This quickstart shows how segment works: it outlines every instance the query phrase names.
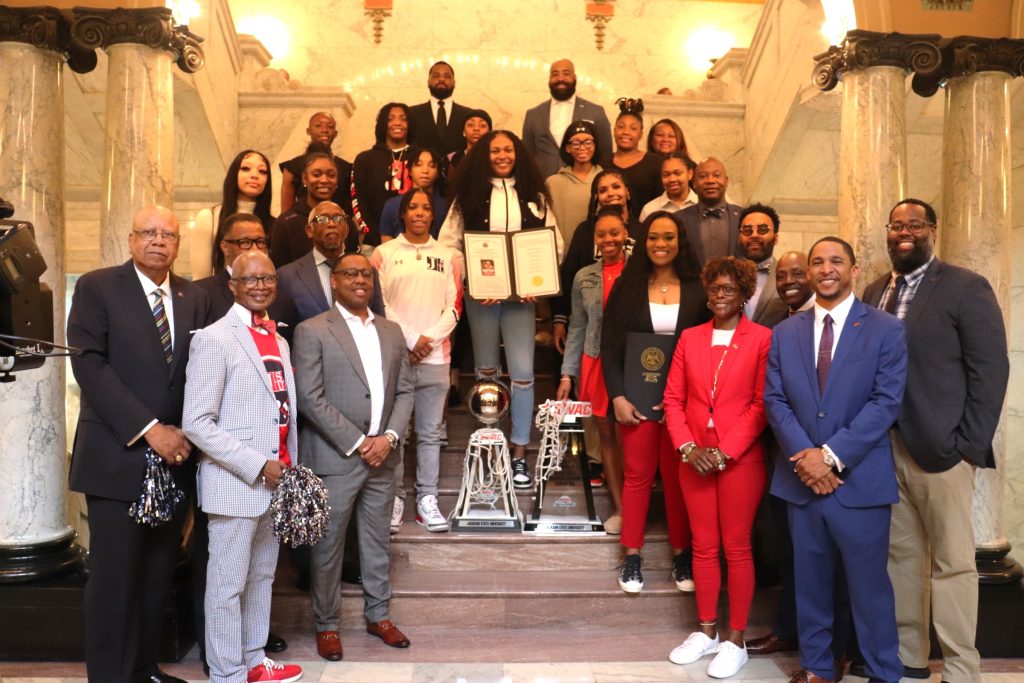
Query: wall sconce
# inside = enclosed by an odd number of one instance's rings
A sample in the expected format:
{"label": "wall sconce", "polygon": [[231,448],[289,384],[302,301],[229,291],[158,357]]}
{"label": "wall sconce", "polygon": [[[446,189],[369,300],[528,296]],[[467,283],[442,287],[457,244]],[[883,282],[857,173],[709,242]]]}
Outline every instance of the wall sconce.
{"label": "wall sconce", "polygon": [[364,0],[364,14],[371,19],[373,25],[374,43],[379,45],[382,39],[384,19],[391,16],[393,5],[393,0]]}
{"label": "wall sconce", "polygon": [[614,16],[614,0],[594,0],[596,1],[586,3],[586,19],[594,24],[595,45],[599,51],[603,50],[604,42],[605,28],[607,24]]}

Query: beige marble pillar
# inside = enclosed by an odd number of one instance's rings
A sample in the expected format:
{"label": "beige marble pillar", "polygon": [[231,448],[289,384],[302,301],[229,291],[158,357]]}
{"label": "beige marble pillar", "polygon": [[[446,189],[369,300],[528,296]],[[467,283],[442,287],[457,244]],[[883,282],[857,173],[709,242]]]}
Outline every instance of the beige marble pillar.
{"label": "beige marble pillar", "polygon": [[905,93],[907,72],[913,71],[916,78],[932,75],[940,65],[939,36],[887,34],[864,31],[850,31],[840,46],[835,46],[815,58],[814,84],[823,90],[832,90],[840,81],[843,85],[839,171],[838,217],[839,235],[853,246],[861,269],[860,286],[871,281],[890,268],[884,229],[890,208],[906,194],[907,152],[905,117]]}
{"label": "beige marble pillar", "polygon": [[191,72],[201,68],[203,61],[196,37],[180,27],[173,27],[170,8],[100,10],[77,8],[71,38],[84,48],[104,48],[108,54],[106,122],[101,203],[101,258],[104,266],[119,264],[128,259],[127,237],[133,215],[142,207],[153,204],[171,206],[173,202],[174,152],[174,117],[172,67],[175,62],[184,70]]}
{"label": "beige marble pillar", "polygon": [[[1009,331],[1011,272],[1011,159],[1009,82],[1024,66],[1024,41],[965,38],[954,38],[946,49],[947,71],[943,148],[943,194],[941,258],[985,275],[993,286]],[[1001,427],[995,438],[996,470],[979,470],[976,480],[973,514],[974,529],[979,550],[1004,551],[1010,549],[1003,531],[1006,448],[1005,429]]]}
{"label": "beige marble pillar", "polygon": [[[64,58],[59,39],[68,29],[58,12],[49,8],[18,9],[0,8],[0,102],[5,103],[0,110],[0,195],[15,206],[14,218],[33,223],[35,240],[48,267],[41,280],[53,293],[54,341],[63,342],[65,313],[64,223],[64,125],[62,74]],[[49,359],[39,368],[15,372],[16,382],[0,385],[0,583],[56,576],[79,568],[83,551],[73,543],[75,535],[66,518],[65,359]]]}

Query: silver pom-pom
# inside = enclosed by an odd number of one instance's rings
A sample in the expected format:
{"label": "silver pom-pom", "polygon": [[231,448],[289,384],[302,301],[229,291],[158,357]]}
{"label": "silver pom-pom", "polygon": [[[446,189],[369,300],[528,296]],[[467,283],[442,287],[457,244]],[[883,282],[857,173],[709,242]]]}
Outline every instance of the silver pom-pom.
{"label": "silver pom-pom", "polygon": [[327,489],[321,479],[306,466],[298,465],[287,468],[282,475],[271,502],[271,508],[274,534],[283,542],[293,547],[316,544],[323,538],[328,524],[330,511]]}
{"label": "silver pom-pom", "polygon": [[176,507],[184,501],[186,495],[175,483],[170,469],[152,449],[146,449],[146,468],[140,498],[129,505],[129,515],[137,523],[153,527],[159,526],[171,520]]}

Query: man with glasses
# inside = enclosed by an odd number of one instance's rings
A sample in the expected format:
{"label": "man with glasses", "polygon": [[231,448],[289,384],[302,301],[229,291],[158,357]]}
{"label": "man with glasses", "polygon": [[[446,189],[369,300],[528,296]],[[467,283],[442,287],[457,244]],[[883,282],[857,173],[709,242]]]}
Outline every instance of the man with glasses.
{"label": "man with glasses", "polygon": [[154,527],[136,523],[129,515],[129,505],[140,497],[149,448],[168,465],[178,487],[191,497],[196,478],[191,444],[180,428],[190,333],[206,325],[209,301],[205,291],[170,272],[178,253],[180,236],[177,218],[168,208],[152,206],[137,212],[127,238],[131,259],[122,265],[104,268],[83,275],[76,284],[67,325],[67,342],[79,352],[71,358],[71,368],[81,389],[81,405],[70,471],[70,489],[86,495],[90,536],[89,579],[85,590],[86,660],[89,680],[117,683],[184,683],[164,673],[156,666],[165,602],[175,563],[187,505],[177,507],[170,522]]}
{"label": "man with glasses", "polygon": [[250,249],[233,258],[229,287],[236,301],[225,316],[194,335],[187,373],[183,430],[201,452],[198,479],[201,508],[208,518],[209,548],[205,595],[205,651],[213,683],[231,683],[245,676],[248,681],[297,681],[303,673],[299,666],[280,664],[267,657],[272,586],[279,548],[273,529],[270,506],[273,490],[297,453],[294,380],[286,342],[267,313],[277,294],[277,278],[274,267],[264,250]]}
{"label": "man with glasses", "polygon": [[[351,220],[334,201],[323,201],[310,211],[306,232],[313,244],[312,251],[279,269],[280,290],[289,296],[295,305],[299,322],[309,319],[330,309],[333,299],[330,276],[333,266],[345,251],[345,241],[351,229]],[[370,305],[373,311],[379,315],[383,315],[383,304],[376,285]]]}
{"label": "man with glasses", "polygon": [[895,204],[885,229],[892,270],[868,286],[863,300],[900,318],[906,325],[908,353],[907,386],[898,421],[890,433],[901,504],[894,507],[890,532],[889,571],[895,591],[901,657],[906,678],[929,678],[929,616],[933,623],[944,657],[942,680],[952,683],[980,682],[979,654],[975,646],[978,597],[978,580],[971,513],[976,468],[995,467],[992,445],[1006,391],[1009,371],[1004,320],[993,290],[984,276],[939,260],[934,253],[938,221],[933,207],[912,197]]}
{"label": "man with glasses", "polygon": [[311,594],[319,656],[334,662],[344,657],[340,638],[341,566],[346,543],[345,531],[352,516],[357,517],[366,629],[392,647],[407,648],[410,642],[389,618],[389,523],[395,495],[394,468],[399,457],[399,437],[405,432],[413,406],[413,392],[407,347],[401,328],[368,310],[374,290],[374,271],[368,259],[359,254],[346,254],[335,264],[330,279],[336,302],[328,311],[298,325],[293,356],[298,386],[298,406],[303,419],[299,460],[322,478],[329,492],[330,516],[325,537],[312,548],[312,577]]}
{"label": "man with glasses", "polygon": [[753,262],[757,270],[756,288],[754,294],[744,305],[744,314],[752,321],[767,327],[773,327],[779,322],[787,317],[788,309],[786,302],[781,299],[775,285],[777,261],[773,255],[780,223],[778,214],[772,207],[756,203],[747,207],[740,213],[738,245],[742,257]]}
{"label": "man with glasses", "polygon": [[727,202],[726,196],[729,180],[724,164],[716,158],[708,157],[698,164],[693,176],[694,188],[699,201],[695,204],[677,212],[685,227],[691,259],[698,271],[712,258],[738,255],[739,218],[742,207]]}

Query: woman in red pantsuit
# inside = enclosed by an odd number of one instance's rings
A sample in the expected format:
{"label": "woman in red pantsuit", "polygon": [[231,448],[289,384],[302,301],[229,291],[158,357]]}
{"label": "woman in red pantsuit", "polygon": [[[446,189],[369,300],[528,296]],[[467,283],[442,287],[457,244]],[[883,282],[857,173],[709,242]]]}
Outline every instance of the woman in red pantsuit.
{"label": "woman in red pantsuit", "polygon": [[[700,627],[669,655],[672,662],[686,665],[708,654],[717,654],[708,666],[708,676],[726,679],[738,673],[748,660],[743,638],[754,589],[754,569],[751,548],[751,530],[766,479],[760,436],[766,425],[763,401],[766,366],[772,332],[742,316],[743,305],[756,291],[756,271],[752,262],[728,257],[709,260],[701,275],[713,321],[682,332],[673,357],[664,398],[666,420],[673,445],[682,457],[678,474],[693,532],[693,569]],[[728,574],[730,632],[717,630],[718,601],[721,584],[719,546],[724,547]]]}

